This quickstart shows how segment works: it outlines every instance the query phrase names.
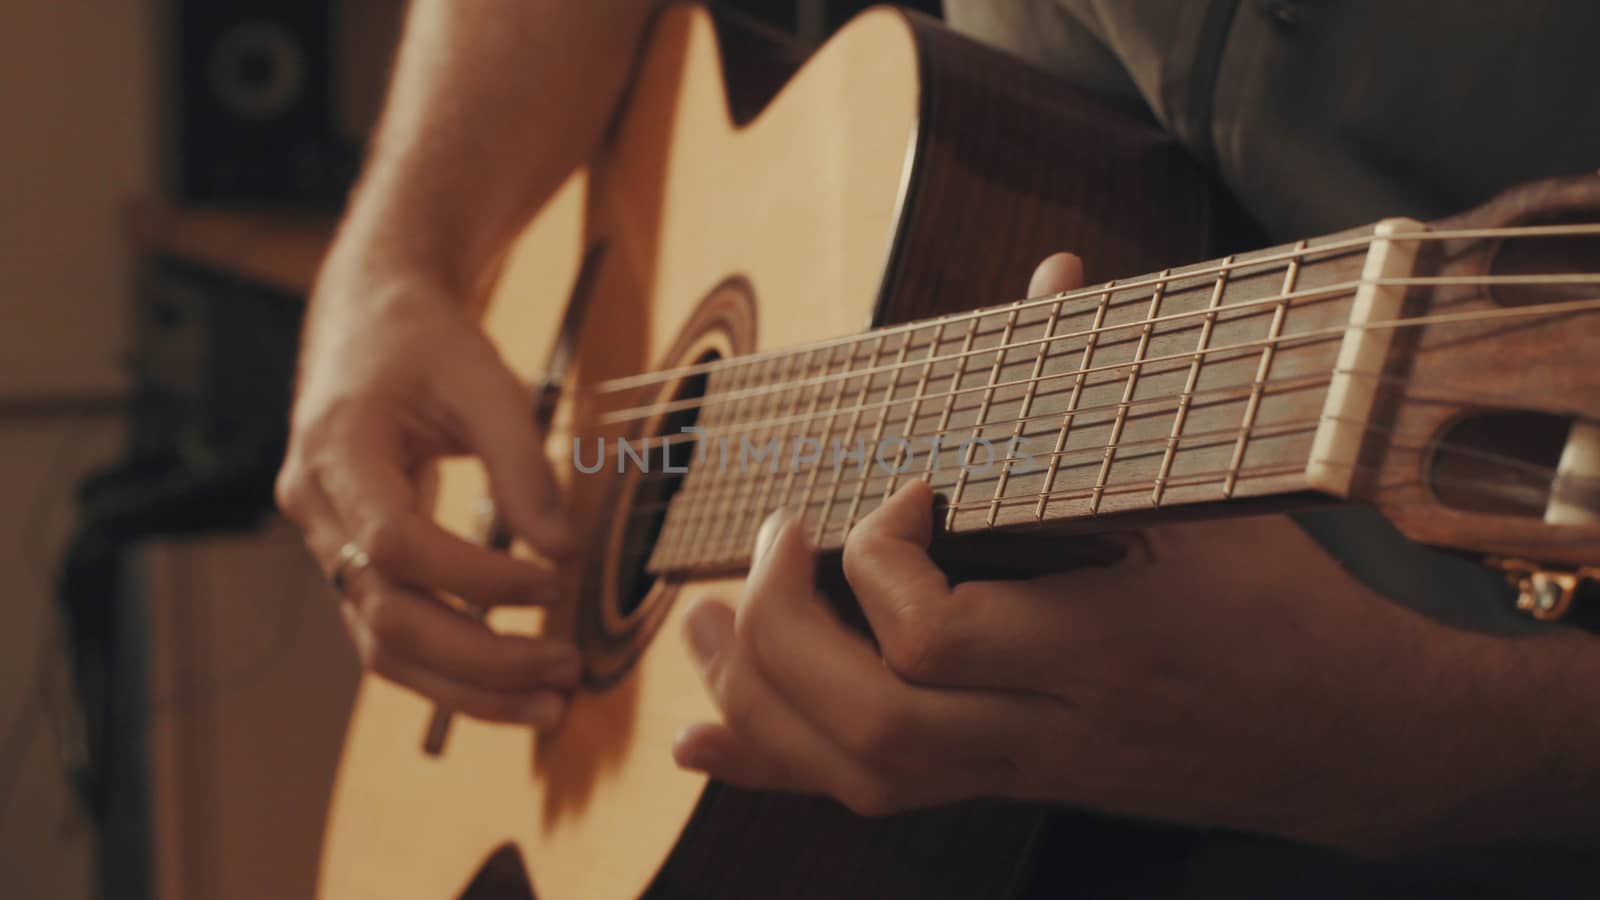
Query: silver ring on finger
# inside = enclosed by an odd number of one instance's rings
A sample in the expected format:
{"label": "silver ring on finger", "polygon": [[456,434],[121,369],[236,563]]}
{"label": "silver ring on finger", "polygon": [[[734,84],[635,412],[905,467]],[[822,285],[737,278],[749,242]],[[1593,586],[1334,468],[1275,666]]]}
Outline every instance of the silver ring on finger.
{"label": "silver ring on finger", "polygon": [[329,579],[330,583],[336,592],[342,595],[347,594],[350,585],[359,574],[371,565],[371,558],[356,542],[346,542],[340,549]]}

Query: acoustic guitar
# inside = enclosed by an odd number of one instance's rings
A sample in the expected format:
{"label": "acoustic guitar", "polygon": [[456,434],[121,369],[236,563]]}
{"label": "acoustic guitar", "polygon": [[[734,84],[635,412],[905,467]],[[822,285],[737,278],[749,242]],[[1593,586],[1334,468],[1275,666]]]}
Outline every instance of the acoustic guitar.
{"label": "acoustic guitar", "polygon": [[[1467,215],[1430,223],[1403,218],[1248,253],[1240,216],[1155,123],[1102,106],[1029,67],[900,10],[865,12],[807,60],[719,23],[698,6],[674,6],[659,15],[604,151],[565,185],[509,250],[484,300],[486,329],[528,383],[575,520],[591,535],[567,600],[547,610],[494,610],[491,628],[569,635],[587,656],[585,682],[558,734],[464,720],[371,676],[361,685],[327,828],[320,892],[331,900],[388,900],[526,894],[549,900],[634,898],[1001,897],[1025,889],[1051,810],[989,800],[873,820],[824,799],[742,792],[674,768],[668,747],[682,725],[715,717],[681,633],[682,612],[701,596],[737,597],[759,523],[775,508],[799,510],[824,552],[906,479],[929,478],[941,499],[939,551],[982,568],[972,540],[1064,557],[1082,536],[1188,516],[1256,513],[1322,503],[1369,503],[1413,540],[1481,555],[1509,573],[1530,613],[1557,616],[1600,563],[1600,176],[1575,176],[1520,188]],[[494,517],[480,467],[462,460],[439,469],[436,514],[448,527],[518,552]],[[1087,261],[1091,288],[989,306],[1022,295],[1033,264],[1064,247]]]}

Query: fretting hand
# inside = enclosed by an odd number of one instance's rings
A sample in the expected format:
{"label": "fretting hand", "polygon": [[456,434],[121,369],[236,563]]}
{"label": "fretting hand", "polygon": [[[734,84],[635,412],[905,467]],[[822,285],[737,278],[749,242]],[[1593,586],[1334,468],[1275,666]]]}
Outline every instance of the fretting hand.
{"label": "fretting hand", "polygon": [[[1515,758],[1504,729],[1478,720],[1512,643],[1451,631],[1381,597],[1355,580],[1289,519],[1269,516],[1149,529],[1144,548],[1117,565],[1022,581],[949,583],[927,554],[932,526],[931,489],[916,481],[854,527],[844,547],[844,573],[872,628],[870,640],[839,621],[814,586],[812,553],[803,529],[779,513],[764,526],[755,567],[736,606],[707,601],[688,614],[689,639],[724,722],[690,726],[673,748],[678,764],[742,786],[828,794],[860,813],[881,814],[983,795],[1059,802],[1116,813],[1247,829],[1369,850],[1462,837],[1448,826],[1468,796],[1494,795],[1497,760]],[[1064,254],[1041,265],[1030,293],[1040,295],[1074,286],[1081,269]]]}

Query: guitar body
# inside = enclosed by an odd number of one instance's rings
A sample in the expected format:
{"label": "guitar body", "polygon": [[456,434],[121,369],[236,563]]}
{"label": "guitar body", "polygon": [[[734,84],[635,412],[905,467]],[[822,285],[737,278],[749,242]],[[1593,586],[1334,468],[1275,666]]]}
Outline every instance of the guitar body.
{"label": "guitar body", "polygon": [[[607,379],[858,333],[869,327],[1021,297],[1033,264],[1053,250],[1073,249],[1087,260],[1090,280],[1124,276],[1215,252],[1211,189],[1154,125],[1110,113],[1032,69],[887,7],[864,14],[793,73],[720,31],[704,9],[685,5],[664,10],[645,49],[633,90],[602,155],[561,189],[508,253],[483,318],[507,362],[531,384],[543,381],[569,305],[578,308],[549,446],[575,518],[591,536],[568,601],[547,611],[495,610],[494,628],[571,634],[590,658],[588,679],[559,734],[537,739],[529,729],[457,719],[425,750],[435,711],[426,701],[371,676],[361,686],[327,830],[320,893],[330,900],[395,900],[488,895],[525,876],[542,900],[608,900],[640,896],[749,897],[1003,896],[1023,881],[1042,812],[1027,806],[980,802],[882,820],[859,819],[830,801],[742,793],[675,769],[668,748],[681,726],[715,717],[681,633],[682,613],[701,597],[737,598],[737,576],[658,582],[644,576],[631,526],[646,500],[637,474],[575,475],[573,434],[585,435],[578,462],[593,465],[595,435],[638,436],[638,429],[595,424],[610,406],[638,403],[585,390]],[[436,513],[451,529],[482,538],[483,475],[474,462],[449,462],[440,469]],[[753,104],[730,92],[750,65],[751,84],[779,87]]]}

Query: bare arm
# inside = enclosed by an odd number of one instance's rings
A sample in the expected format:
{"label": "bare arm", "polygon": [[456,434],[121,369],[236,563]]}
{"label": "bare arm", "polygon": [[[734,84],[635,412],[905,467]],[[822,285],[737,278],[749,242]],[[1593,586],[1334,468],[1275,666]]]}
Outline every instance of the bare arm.
{"label": "bare arm", "polygon": [[483,459],[498,509],[518,534],[548,557],[559,557],[570,546],[538,432],[526,416],[526,395],[467,309],[483,274],[523,222],[596,147],[626,82],[655,0],[415,0],[376,146],[311,302],[288,453],[278,484],[279,506],[303,528],[309,548],[329,572],[344,575],[342,614],[365,663],[372,670],[470,715],[547,727],[559,720],[579,669],[575,649],[551,640],[498,635],[441,604],[441,591],[478,605],[544,602],[553,590],[552,566],[489,552],[445,533],[423,510],[416,481],[435,457],[469,453]]}
{"label": "bare arm", "polygon": [[418,0],[413,5],[389,99],[365,176],[338,245],[337,262],[349,266],[351,257],[444,280],[451,292],[463,294],[519,227],[573,169],[592,154],[624,88],[638,45],[657,0]]}
{"label": "bare arm", "polygon": [[1493,775],[1477,783],[1463,779],[1443,828],[1477,840],[1534,839],[1564,840],[1588,846],[1600,843],[1600,640],[1586,633],[1518,639],[1475,637],[1478,678],[1463,729],[1481,736],[1480,763]]}

